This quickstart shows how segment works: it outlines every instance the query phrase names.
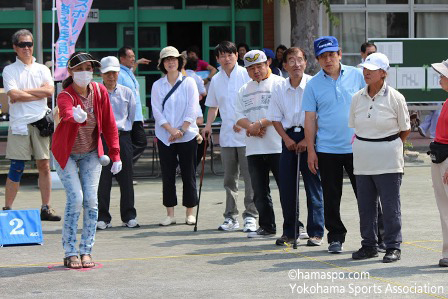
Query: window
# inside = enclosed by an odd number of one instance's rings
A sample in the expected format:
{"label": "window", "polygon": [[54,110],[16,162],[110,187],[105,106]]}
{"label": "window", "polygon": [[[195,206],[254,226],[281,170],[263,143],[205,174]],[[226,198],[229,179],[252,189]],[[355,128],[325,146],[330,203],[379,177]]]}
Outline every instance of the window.
{"label": "window", "polygon": [[368,29],[369,27],[368,38],[408,38],[409,36],[408,23],[409,25],[408,13],[394,13],[369,13],[368,16],[369,24]]}
{"label": "window", "polygon": [[415,13],[415,37],[420,38],[446,38],[448,35],[448,12],[436,13],[429,12],[425,13]]}
{"label": "window", "polygon": [[144,9],[181,9],[182,7],[182,0],[138,0],[138,2],[139,8]]}
{"label": "window", "polygon": [[335,16],[340,20],[340,24],[337,26],[333,26],[330,31],[330,34],[335,36],[338,40],[342,48],[343,52],[354,53],[358,53],[361,44],[366,41],[365,28],[365,13],[351,13],[345,12],[343,13],[336,13]]}
{"label": "window", "polygon": [[117,32],[116,23],[89,23],[89,48],[112,48],[117,47],[117,39],[116,41]]}
{"label": "window", "polygon": [[121,0],[117,1],[103,0],[94,0],[96,1],[92,1],[92,5],[91,8],[99,9],[116,10],[125,10],[129,9],[134,6],[134,1],[132,0]]}
{"label": "window", "polygon": [[230,26],[210,26],[209,29],[209,37],[210,39],[209,46],[214,48],[217,45],[222,41],[229,40],[231,40],[231,31]]}

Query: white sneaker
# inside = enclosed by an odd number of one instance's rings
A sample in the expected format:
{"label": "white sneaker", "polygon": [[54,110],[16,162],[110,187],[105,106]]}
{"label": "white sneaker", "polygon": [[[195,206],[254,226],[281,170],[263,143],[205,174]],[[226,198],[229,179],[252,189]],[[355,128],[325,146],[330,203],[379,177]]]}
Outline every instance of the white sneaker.
{"label": "white sneaker", "polygon": [[127,222],[128,223],[123,222],[122,225],[123,226],[125,226],[131,228],[136,228],[140,227],[140,226],[136,220],[137,219],[132,219]]}
{"label": "white sneaker", "polygon": [[161,226],[168,226],[172,224],[176,224],[176,221],[174,217],[172,218],[169,216],[165,216],[167,217],[158,224]]}
{"label": "white sneaker", "polygon": [[256,225],[256,219],[253,217],[247,217],[244,219],[244,223],[243,232],[255,232],[257,230]]}
{"label": "white sneaker", "polygon": [[192,215],[190,215],[186,217],[185,222],[186,224],[191,225],[195,225],[196,223],[196,217]]}
{"label": "white sneaker", "polygon": [[100,230],[104,230],[113,226],[111,224],[110,222],[98,221],[97,224],[97,229]]}
{"label": "white sneaker", "polygon": [[309,236],[304,227],[299,227],[299,239],[309,239]]}
{"label": "white sneaker", "polygon": [[237,219],[233,220],[232,218],[225,218],[225,220],[223,224],[219,226],[218,230],[228,231],[232,231],[238,229],[239,229],[239,223]]}

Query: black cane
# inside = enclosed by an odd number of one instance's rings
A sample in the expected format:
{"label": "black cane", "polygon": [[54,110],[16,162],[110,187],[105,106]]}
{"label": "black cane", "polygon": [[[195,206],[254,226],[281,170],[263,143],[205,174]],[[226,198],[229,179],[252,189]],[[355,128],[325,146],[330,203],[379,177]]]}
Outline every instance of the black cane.
{"label": "black cane", "polygon": [[196,222],[194,228],[194,232],[198,231],[197,230],[197,227],[199,212],[200,203],[201,193],[203,181],[205,164],[206,155],[207,143],[207,135],[204,139],[204,150],[203,154],[202,161],[201,171],[199,188],[198,201],[196,215]]}
{"label": "black cane", "polygon": [[293,249],[297,249],[297,238],[298,220],[298,216],[299,194],[300,171],[300,156],[301,152],[297,153],[297,160],[296,189],[295,209],[294,229],[294,238]]}

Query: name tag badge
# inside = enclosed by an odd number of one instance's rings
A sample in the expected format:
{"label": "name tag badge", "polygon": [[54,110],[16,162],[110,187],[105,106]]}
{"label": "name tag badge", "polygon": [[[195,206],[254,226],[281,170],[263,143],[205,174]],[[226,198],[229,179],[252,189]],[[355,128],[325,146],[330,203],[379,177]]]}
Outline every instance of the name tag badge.
{"label": "name tag badge", "polygon": [[294,130],[294,132],[301,132],[301,127],[295,127]]}

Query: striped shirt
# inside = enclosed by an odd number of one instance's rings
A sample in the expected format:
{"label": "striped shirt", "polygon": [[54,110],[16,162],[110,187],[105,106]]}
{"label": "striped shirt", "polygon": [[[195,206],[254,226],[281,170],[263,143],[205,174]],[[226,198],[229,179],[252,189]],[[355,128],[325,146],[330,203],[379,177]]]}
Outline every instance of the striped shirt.
{"label": "striped shirt", "polygon": [[93,93],[91,89],[90,90],[91,85],[89,83],[88,89],[88,93],[87,97],[83,97],[82,95],[78,95],[84,107],[84,109],[87,113],[87,118],[85,126],[80,126],[71,152],[73,154],[82,154],[90,152],[98,148],[97,129],[97,122],[94,111],[93,104]]}

